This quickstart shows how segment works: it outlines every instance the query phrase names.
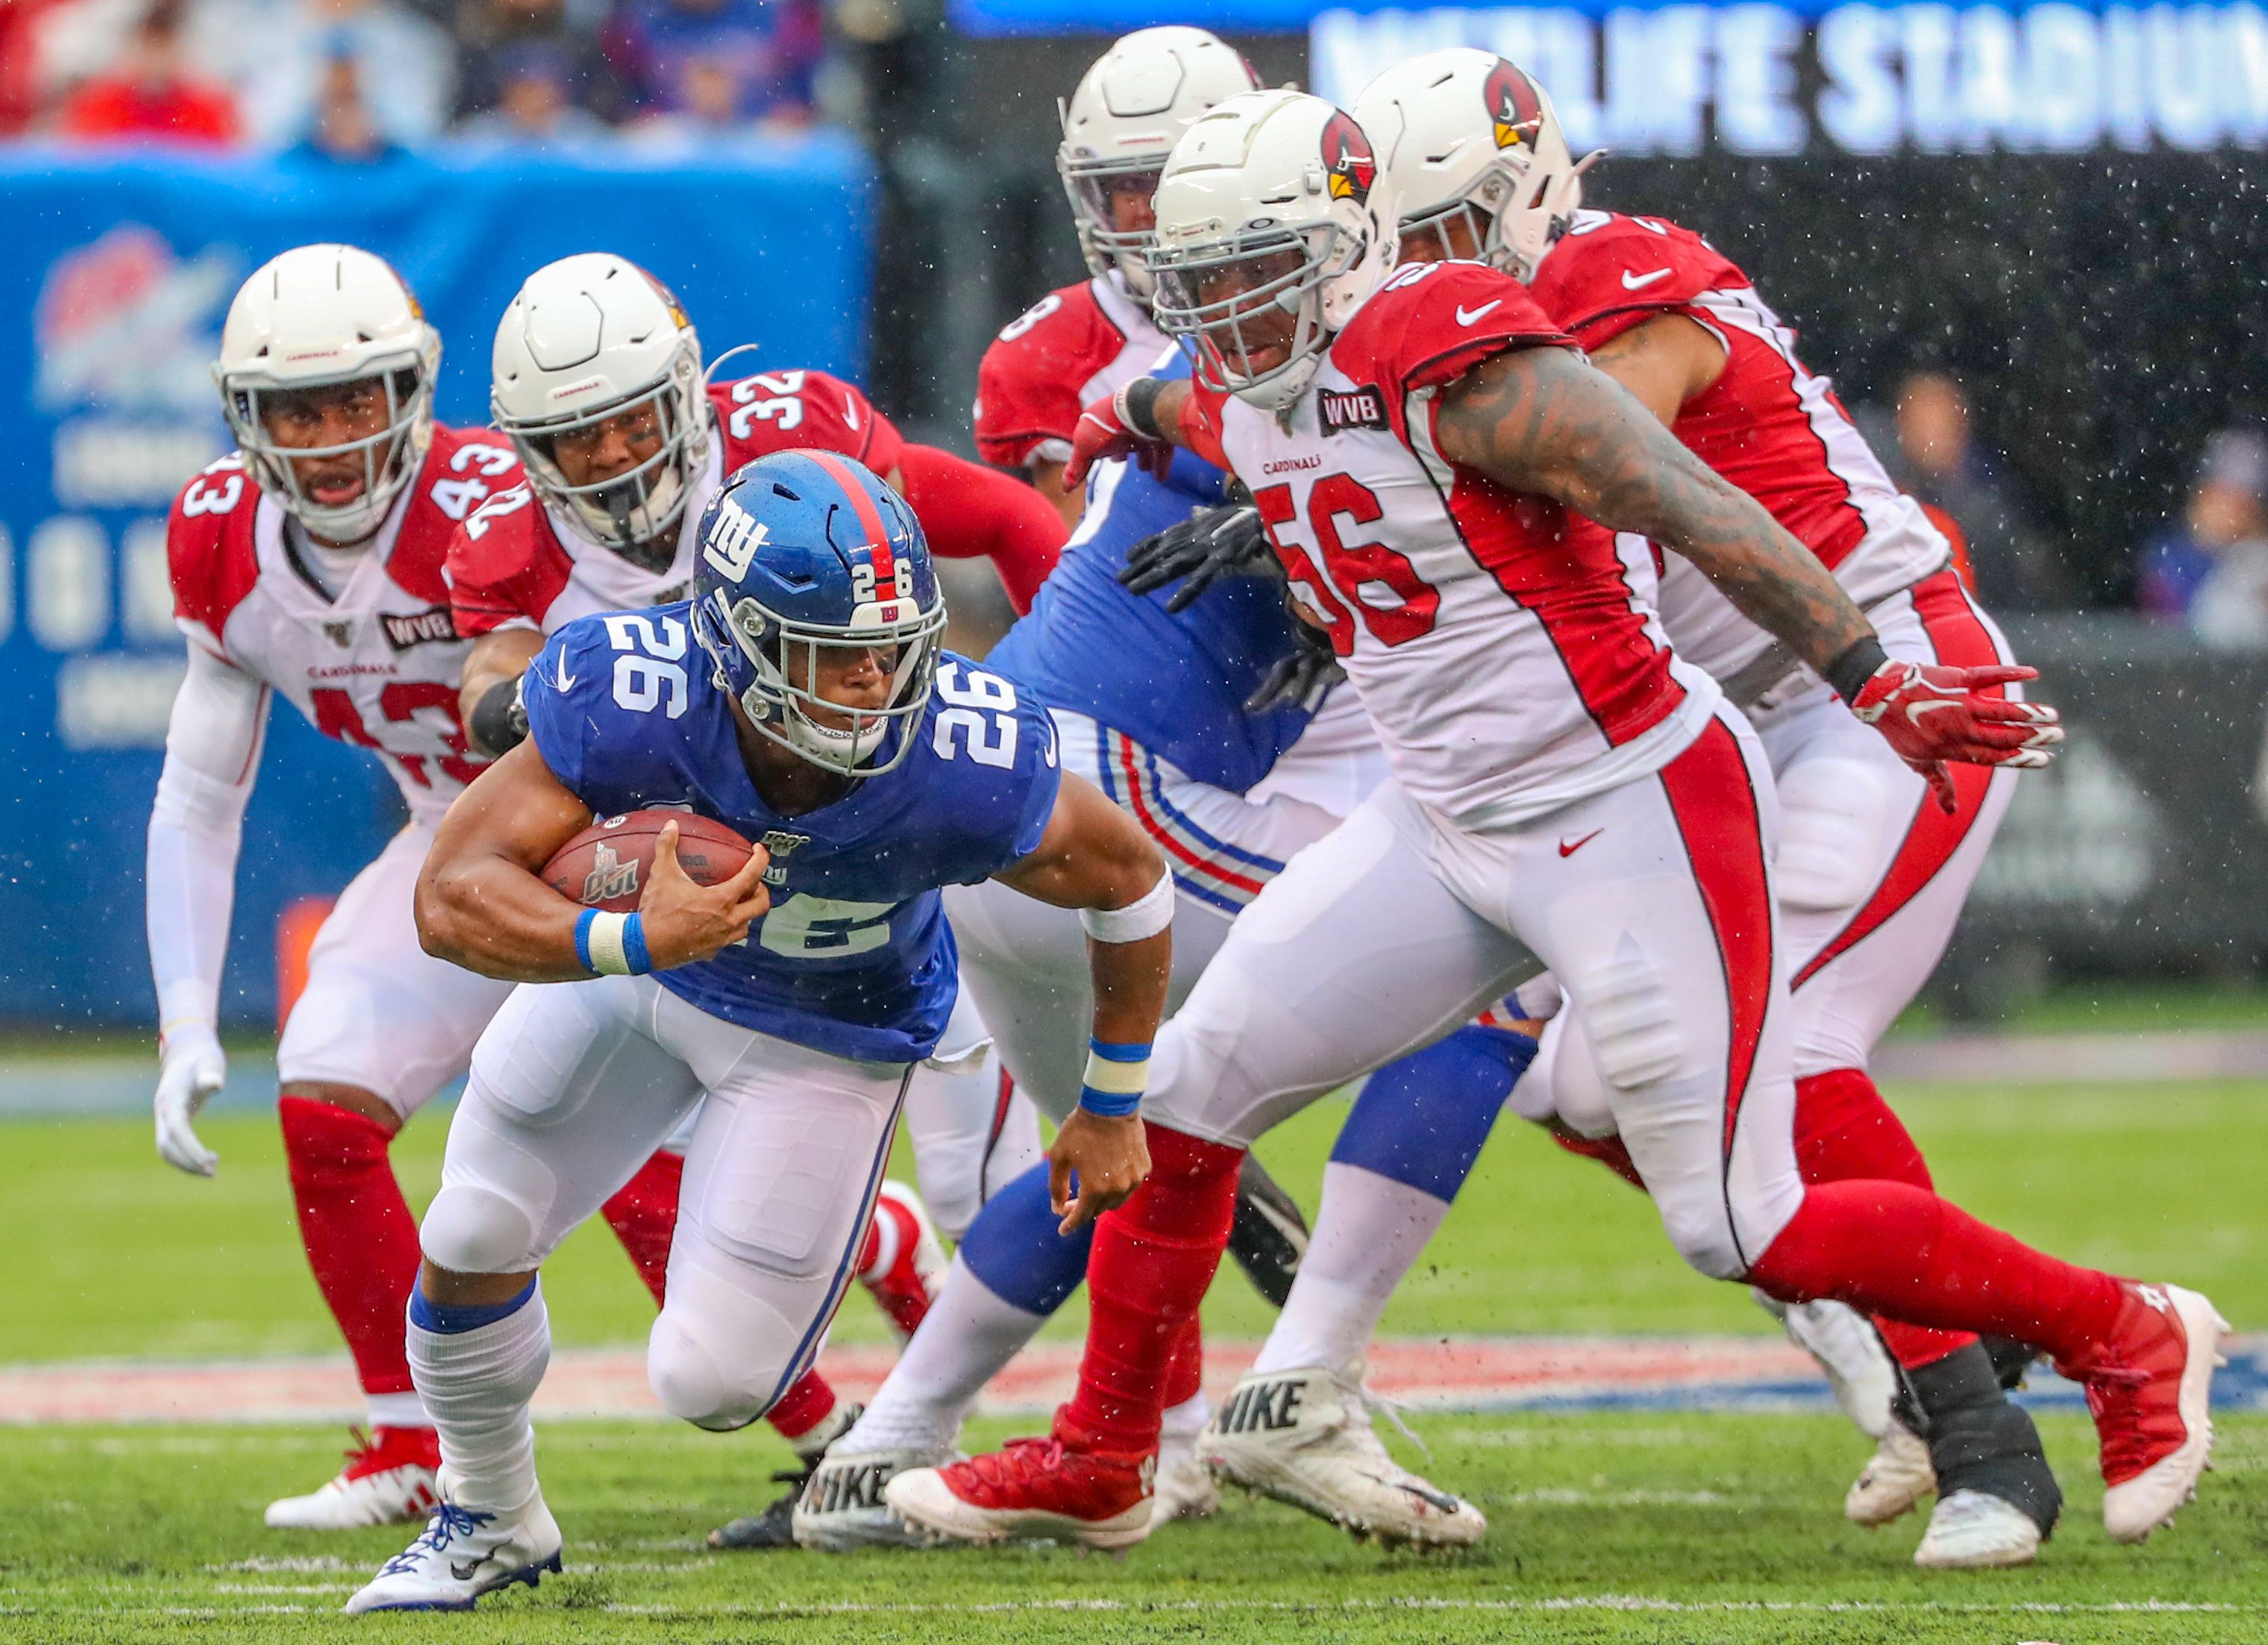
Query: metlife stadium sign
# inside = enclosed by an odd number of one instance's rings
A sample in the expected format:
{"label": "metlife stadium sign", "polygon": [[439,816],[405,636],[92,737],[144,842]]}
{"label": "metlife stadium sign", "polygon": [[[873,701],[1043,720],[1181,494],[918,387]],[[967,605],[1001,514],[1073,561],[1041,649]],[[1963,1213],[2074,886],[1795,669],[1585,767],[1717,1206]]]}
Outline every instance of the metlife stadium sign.
{"label": "metlife stadium sign", "polygon": [[1415,52],[1462,43],[1497,51],[1530,70],[1550,91],[1577,149],[1606,144],[1624,154],[1689,155],[1711,148],[1773,157],[1817,149],[1858,153],[2085,152],[2097,148],[2200,150],[2268,147],[2268,0],[2228,4],[1837,4],[1830,0],[1793,0],[1793,4],[1633,4],[1599,0],[1514,7],[1398,8],[1356,0],[1323,11],[1305,0],[947,0],[954,24],[971,35],[1109,34],[1158,23],[1191,23],[1231,34],[1307,30],[1312,45],[1309,85],[1344,106],[1380,70]]}
{"label": "metlife stadium sign", "polygon": [[2086,7],[2053,1],[2027,7],[1842,4],[1815,14],[1778,4],[1677,5],[1598,11],[1565,7],[1322,11],[1311,24],[1311,85],[1344,105],[1384,65],[1450,44],[1482,47],[1518,62],[1550,91],[1575,151],[1604,144],[1623,154],[1693,155],[1713,144],[1743,155],[1789,155],[1819,145],[1855,153],[2082,152],[2098,148],[2193,150],[2268,145],[2268,12],[2257,4]]}

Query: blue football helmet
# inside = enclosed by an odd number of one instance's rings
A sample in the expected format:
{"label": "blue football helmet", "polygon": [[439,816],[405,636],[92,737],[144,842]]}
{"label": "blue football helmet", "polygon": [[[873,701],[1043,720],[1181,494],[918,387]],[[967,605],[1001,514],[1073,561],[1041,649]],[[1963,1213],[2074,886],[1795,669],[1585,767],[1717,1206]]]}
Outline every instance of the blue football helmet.
{"label": "blue football helmet", "polygon": [[[692,620],[695,637],[759,731],[810,762],[847,776],[868,777],[889,771],[906,758],[933,690],[936,660],[947,616],[924,533],[911,509],[872,471],[852,459],[814,449],[772,453],[730,476],[701,517]],[[891,682],[884,707],[846,707],[821,695],[820,661],[828,652],[873,651]]]}

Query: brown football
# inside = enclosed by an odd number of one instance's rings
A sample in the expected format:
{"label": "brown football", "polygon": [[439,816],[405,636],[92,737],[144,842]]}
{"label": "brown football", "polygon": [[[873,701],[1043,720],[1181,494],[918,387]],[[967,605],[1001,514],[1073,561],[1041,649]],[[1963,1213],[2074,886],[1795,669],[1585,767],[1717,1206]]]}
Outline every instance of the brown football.
{"label": "brown football", "polygon": [[672,822],[678,825],[677,859],[687,876],[703,886],[714,884],[739,872],[753,853],[751,843],[725,825],[690,813],[652,808],[601,820],[572,837],[544,867],[541,875],[547,884],[571,900],[608,911],[629,912],[637,909],[661,830]]}

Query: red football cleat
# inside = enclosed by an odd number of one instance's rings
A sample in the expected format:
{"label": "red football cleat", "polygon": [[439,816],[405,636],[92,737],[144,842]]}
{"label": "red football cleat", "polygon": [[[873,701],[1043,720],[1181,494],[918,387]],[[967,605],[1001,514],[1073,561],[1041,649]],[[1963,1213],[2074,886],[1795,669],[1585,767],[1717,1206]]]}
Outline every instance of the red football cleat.
{"label": "red football cleat", "polygon": [[2207,1464],[2213,1434],[2208,1407],[2212,1371],[2220,1361],[2219,1341],[2230,1328],[2205,1296],[2180,1287],[2119,1282],[2126,1299],[2111,1333],[2084,1361],[2058,1368],[2082,1384],[2101,1438],[2101,1469],[2107,1486],[2103,1512],[2109,1534],[2120,1542],[2140,1542],[2194,1496],[2198,1479]]}
{"label": "red football cleat", "polygon": [[902,1346],[923,1321],[941,1284],[947,1263],[919,1197],[906,1184],[886,1179],[876,1199],[870,1263],[858,1276],[888,1318]]}
{"label": "red football cleat", "polygon": [[981,1544],[1012,1538],[1066,1540],[1101,1549],[1125,1548],[1144,1539],[1151,1530],[1155,1454],[1138,1457],[1068,1450],[1055,1438],[1012,1440],[1002,1451],[941,1467],[901,1471],[885,1486],[885,1501],[909,1526],[946,1538]]}

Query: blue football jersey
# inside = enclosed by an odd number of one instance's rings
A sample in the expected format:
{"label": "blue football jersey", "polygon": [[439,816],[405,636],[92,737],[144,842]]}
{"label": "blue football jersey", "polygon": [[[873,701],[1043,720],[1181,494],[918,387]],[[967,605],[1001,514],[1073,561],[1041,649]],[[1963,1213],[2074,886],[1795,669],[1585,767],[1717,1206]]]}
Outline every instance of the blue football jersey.
{"label": "blue football jersey", "polygon": [[[1280,582],[1263,578],[1224,578],[1179,616],[1164,607],[1176,584],[1146,596],[1131,594],[1116,580],[1130,549],[1143,539],[1224,499],[1226,477],[1184,451],[1162,483],[1132,462],[1105,464],[1096,470],[1084,516],[1027,613],[989,654],[987,664],[1030,684],[1049,704],[1081,712],[1136,741],[1190,777],[1240,794],[1258,783],[1304,729],[1309,715],[1295,706],[1250,715],[1241,707],[1275,665],[1298,646]],[[1160,376],[1187,375],[1186,362],[1160,369]]]}
{"label": "blue football jersey", "polygon": [[558,780],[600,817],[656,807],[682,808],[718,821],[770,848],[771,908],[744,941],[709,960],[655,973],[657,981],[699,1008],[743,1026],[847,1059],[904,1063],[929,1054],[944,1029],[957,992],[957,960],[938,888],[983,880],[1037,849],[1060,785],[1053,726],[1042,706],[1006,679],[947,652],[938,661],[935,693],[904,763],[817,811],[784,818],[758,795],[738,743],[731,701],[689,631],[688,602],[584,618],[558,629],[528,671],[523,690],[531,741]]}

